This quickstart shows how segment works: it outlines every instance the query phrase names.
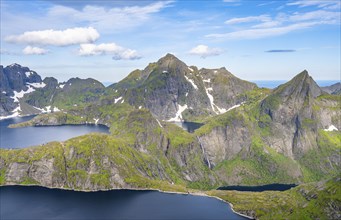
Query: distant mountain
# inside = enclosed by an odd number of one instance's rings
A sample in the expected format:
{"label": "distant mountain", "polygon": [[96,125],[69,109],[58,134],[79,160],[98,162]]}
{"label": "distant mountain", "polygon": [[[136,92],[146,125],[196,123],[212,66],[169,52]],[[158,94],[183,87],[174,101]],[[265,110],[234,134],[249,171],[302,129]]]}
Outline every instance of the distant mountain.
{"label": "distant mountain", "polygon": [[59,111],[62,109],[66,110],[83,104],[96,101],[104,92],[105,87],[98,81],[91,79],[85,79],[73,78],[63,83],[59,83],[54,77],[48,77],[43,80],[41,78],[36,72],[29,69],[18,64],[13,64],[6,67],[0,66],[0,96],[1,100],[0,113],[0,117],[4,118],[7,117],[19,116],[44,113],[48,112]]}
{"label": "distant mountain", "polygon": [[322,90],[330,94],[335,94],[340,95],[341,93],[341,83],[339,82],[332,85],[328,86],[326,86],[321,88]]}
{"label": "distant mountain", "polygon": [[162,120],[177,121],[185,120],[192,121],[203,117],[225,113],[232,107],[240,104],[246,101],[245,93],[257,87],[254,83],[247,82],[236,77],[229,72],[225,68],[215,69],[199,69],[194,66],[188,66],[183,62],[170,53],[155,62],[150,64],[143,70],[136,70],[129,74],[126,78],[119,82],[108,87],[117,93],[116,98],[122,97],[121,99],[126,101],[131,105],[137,108],[142,107],[149,109],[155,116]]}

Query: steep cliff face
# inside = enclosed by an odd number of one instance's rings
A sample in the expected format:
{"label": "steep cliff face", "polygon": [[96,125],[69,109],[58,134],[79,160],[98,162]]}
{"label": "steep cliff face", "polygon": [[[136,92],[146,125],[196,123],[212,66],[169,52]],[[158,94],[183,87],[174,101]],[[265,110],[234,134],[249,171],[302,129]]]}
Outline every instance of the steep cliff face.
{"label": "steep cliff face", "polygon": [[287,181],[300,182],[308,179],[317,180],[325,175],[331,177],[341,168],[341,162],[338,156],[341,145],[340,120],[341,116],[339,107],[340,97],[335,95],[328,95],[321,90],[307,73],[303,72],[284,85],[280,86],[262,100],[251,102],[211,119],[201,128],[195,132],[200,142],[213,169],[222,180],[229,184],[246,184],[259,178],[275,181]]}
{"label": "steep cliff face", "polygon": [[149,64],[143,71],[136,70],[120,82],[109,87],[111,89],[118,92],[117,97],[121,96],[131,104],[136,107],[142,106],[151,110],[154,115],[160,119],[175,121],[186,120],[190,121],[196,118],[220,114],[225,112],[230,108],[245,101],[245,97],[241,94],[256,88],[256,85],[239,79],[231,74],[224,68],[211,70],[207,69],[198,70],[195,66],[188,66],[173,55],[169,54],[162,58],[158,62]]}
{"label": "steep cliff face", "polygon": [[58,111],[62,109],[67,109],[97,101],[101,95],[103,95],[105,88],[101,83],[93,79],[85,79],[73,78],[64,83],[59,83],[54,77],[47,77],[42,81],[40,76],[35,72],[26,67],[23,67],[18,64],[14,64],[4,68],[0,65],[0,99],[1,103],[0,110],[0,116],[1,118],[44,113]]}
{"label": "steep cliff face", "polygon": [[341,95],[341,83],[339,82],[332,85],[323,87],[321,89],[329,94],[340,95]]}
{"label": "steep cliff face", "polygon": [[44,86],[40,76],[35,72],[26,67],[23,67],[18,64],[13,64],[6,67],[0,66],[0,98],[1,102],[0,111],[0,116],[14,115],[18,116],[21,112],[34,113],[35,109],[25,105],[21,106],[20,99],[26,94],[30,93],[36,89]]}
{"label": "steep cliff face", "polygon": [[[317,142],[318,130],[327,128],[333,125],[332,123],[341,112],[336,109],[330,110],[339,104],[334,100],[322,96],[325,94],[307,72],[303,71],[286,84],[280,86],[268,97],[262,101],[260,106],[261,110],[260,117],[269,119],[268,123],[260,126],[268,126],[272,131],[266,142],[272,147],[290,157],[294,158],[298,158],[311,149],[315,149],[318,147]],[[340,129],[339,123],[336,123],[336,128]]]}

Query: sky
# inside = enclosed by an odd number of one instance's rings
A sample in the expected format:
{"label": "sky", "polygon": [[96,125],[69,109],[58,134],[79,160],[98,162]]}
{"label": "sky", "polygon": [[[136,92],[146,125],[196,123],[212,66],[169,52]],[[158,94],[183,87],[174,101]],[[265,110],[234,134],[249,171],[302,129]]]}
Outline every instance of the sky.
{"label": "sky", "polygon": [[340,18],[341,0],[279,0],[275,1],[239,0],[172,0],[152,1],[148,0],[114,1],[83,1],[79,0],[67,1],[48,0],[36,1],[0,0],[1,12],[1,65],[6,66],[15,63],[28,67],[44,77],[52,76],[61,81],[65,81],[72,77],[86,78],[91,77],[103,82],[116,82],[122,79],[135,69],[143,69],[150,63],[156,61],[168,53],[172,53],[187,64],[203,68],[216,68],[225,67],[237,77],[247,80],[289,80],[297,74],[306,69],[315,80],[340,80],[340,41],[341,37]]}

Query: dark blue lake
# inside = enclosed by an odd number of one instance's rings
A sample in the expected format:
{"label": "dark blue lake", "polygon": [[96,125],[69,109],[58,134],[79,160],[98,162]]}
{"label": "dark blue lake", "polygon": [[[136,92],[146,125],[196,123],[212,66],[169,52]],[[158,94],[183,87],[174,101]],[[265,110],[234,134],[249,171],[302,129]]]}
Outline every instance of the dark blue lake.
{"label": "dark blue lake", "polygon": [[292,184],[267,184],[269,185],[253,186],[227,186],[219,187],[218,190],[228,190],[245,191],[255,192],[270,191],[286,191],[298,185]]}
{"label": "dark blue lake", "polygon": [[8,125],[23,122],[31,119],[35,116],[29,116],[25,117],[19,117],[2,120],[0,122],[0,148],[22,148],[31,146],[38,145],[52,141],[64,141],[71,138],[93,132],[100,132],[109,133],[109,129],[105,126],[99,125],[74,125],[52,126],[34,127],[12,128],[8,128]]}
{"label": "dark blue lake", "polygon": [[36,220],[45,219],[71,220],[104,219],[126,219],[130,220],[141,219],[151,220],[188,219],[194,220],[207,219],[229,219],[238,220],[247,219],[232,212],[228,204],[213,198],[198,196],[162,193],[154,191],[145,191],[115,190],[103,192],[79,192],[54,189],[49,189],[41,187],[25,186],[4,186],[0,188],[0,219],[32,219]]}
{"label": "dark blue lake", "polygon": [[200,123],[190,122],[173,122],[173,123],[187,131],[187,132],[192,133],[197,129],[204,125],[205,124]]}

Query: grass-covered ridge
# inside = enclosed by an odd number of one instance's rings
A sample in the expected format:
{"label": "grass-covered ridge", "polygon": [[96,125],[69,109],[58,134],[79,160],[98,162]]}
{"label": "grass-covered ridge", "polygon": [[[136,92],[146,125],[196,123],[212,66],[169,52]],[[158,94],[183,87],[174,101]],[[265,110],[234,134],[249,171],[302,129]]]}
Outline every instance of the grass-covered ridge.
{"label": "grass-covered ridge", "polygon": [[232,203],[235,211],[255,217],[257,219],[294,219],[340,219],[341,215],[341,181],[340,176],[326,181],[304,184],[286,191],[281,192],[275,191],[253,192],[246,192],[230,191],[216,190],[207,192],[207,194],[221,198]]}

